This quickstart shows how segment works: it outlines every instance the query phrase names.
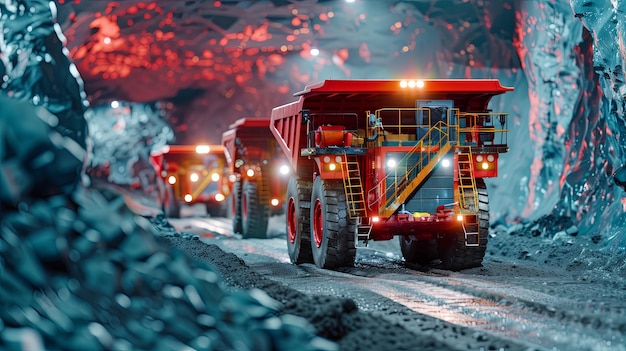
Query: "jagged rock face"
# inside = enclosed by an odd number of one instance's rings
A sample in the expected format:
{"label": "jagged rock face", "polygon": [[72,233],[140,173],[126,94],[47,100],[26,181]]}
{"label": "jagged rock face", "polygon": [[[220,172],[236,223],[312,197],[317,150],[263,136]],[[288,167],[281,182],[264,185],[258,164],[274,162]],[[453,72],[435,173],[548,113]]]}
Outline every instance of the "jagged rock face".
{"label": "jagged rock face", "polygon": [[[612,189],[613,179],[604,175],[610,172],[617,173],[614,182],[623,187],[624,165],[624,146],[626,142],[624,132],[626,125],[624,118],[626,90],[624,75],[626,60],[626,39],[624,35],[626,27],[626,3],[618,1],[589,1],[571,0],[572,11],[575,15],[591,33],[593,41],[593,51],[588,54],[593,56],[593,73],[598,76],[600,96],[594,98],[599,109],[598,115],[589,118],[589,122],[598,125],[595,129],[583,134],[589,139],[588,147],[597,150],[591,159],[592,165],[586,173],[590,180],[585,186],[586,194],[592,195],[585,199],[589,212],[586,216],[582,211],[577,211],[588,226],[603,234],[608,241],[625,247],[623,227],[625,223],[623,188]],[[572,182],[580,186],[582,182],[574,178]]]}
{"label": "jagged rock face", "polygon": [[69,137],[84,148],[87,131],[83,114],[88,105],[80,76],[62,44],[64,38],[60,27],[56,23],[56,11],[51,11],[55,4],[45,0],[11,0],[0,3],[0,60],[0,74],[2,78],[0,85],[3,94],[17,100],[27,101],[37,106],[43,106],[57,118],[54,128],[65,137]]}
{"label": "jagged rock face", "polygon": [[[510,152],[502,157],[499,177],[488,181],[493,220],[535,219],[551,212],[574,217],[581,227],[581,233],[603,231],[622,214],[621,189],[614,186],[612,175],[621,164],[623,94],[623,38],[619,36],[623,11],[608,1],[492,1],[357,1],[350,3],[339,1],[148,1],[96,2],[59,0],[59,22],[67,38],[69,52],[83,78],[90,102],[96,105],[115,99],[137,102],[162,101],[168,113],[166,120],[174,129],[177,143],[216,142],[231,121],[244,116],[266,116],[273,107],[292,100],[291,94],[311,82],[328,78],[443,77],[497,78],[517,91],[493,99],[491,109],[511,113]],[[308,54],[313,45],[322,51],[316,58]]]}

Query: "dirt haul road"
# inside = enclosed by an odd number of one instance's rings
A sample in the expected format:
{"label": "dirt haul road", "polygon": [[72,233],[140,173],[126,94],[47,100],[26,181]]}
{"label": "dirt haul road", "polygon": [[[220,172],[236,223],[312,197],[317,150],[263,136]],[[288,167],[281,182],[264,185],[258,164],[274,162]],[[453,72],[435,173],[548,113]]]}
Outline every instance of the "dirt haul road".
{"label": "dirt haul road", "polygon": [[610,254],[594,249],[594,241],[561,233],[536,235],[537,226],[498,227],[492,231],[483,267],[456,272],[438,269],[436,263],[427,267],[406,265],[402,260],[396,241],[381,242],[358,248],[355,266],[334,271],[321,269],[309,264],[297,266],[291,264],[287,254],[282,217],[272,217],[269,239],[243,239],[225,229],[229,223],[226,219],[188,218],[170,221],[177,229],[177,234],[164,236],[172,245],[185,251],[191,256],[214,266],[222,273],[227,284],[241,289],[260,288],[284,305],[282,312],[301,316],[309,320],[319,335],[337,342],[343,350],[626,350],[626,283],[621,265],[607,265],[611,258]]}

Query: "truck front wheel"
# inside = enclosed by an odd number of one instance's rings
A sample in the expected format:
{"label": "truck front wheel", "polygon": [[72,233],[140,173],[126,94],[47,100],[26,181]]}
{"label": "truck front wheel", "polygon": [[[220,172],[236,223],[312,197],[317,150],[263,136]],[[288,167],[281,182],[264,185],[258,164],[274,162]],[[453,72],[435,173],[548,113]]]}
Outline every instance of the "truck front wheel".
{"label": "truck front wheel", "polygon": [[242,234],[244,238],[267,238],[267,233],[268,222],[270,215],[269,201],[258,188],[262,185],[254,181],[244,180],[243,185],[241,208],[242,216]]}
{"label": "truck front wheel", "polygon": [[448,235],[438,241],[439,254],[442,262],[443,268],[451,270],[459,270],[481,266],[488,240],[489,218],[489,205],[487,189],[483,179],[476,179],[476,184],[478,200],[478,209],[477,213],[478,217],[479,246],[465,246],[465,237],[464,232],[450,233],[454,235]]}
{"label": "truck front wheel", "polygon": [[242,191],[241,180],[236,180],[233,185],[233,190],[230,196],[230,206],[229,210],[230,212],[229,217],[233,218],[232,219],[233,227],[233,233],[242,233],[242,210],[241,205],[242,195]]}
{"label": "truck front wheel", "polygon": [[227,208],[228,204],[224,201],[221,202],[209,203],[206,204],[206,210],[208,215],[212,217],[226,217],[228,209]]}
{"label": "truck front wheel", "polygon": [[344,186],[341,180],[323,180],[318,176],[313,183],[310,214],[311,220],[311,239],[313,258],[316,265],[321,268],[331,268],[353,266],[356,254],[355,238],[356,220],[348,218],[348,212]]}
{"label": "truck front wheel", "polygon": [[421,265],[425,265],[438,258],[437,244],[436,239],[422,240],[418,240],[412,239],[408,236],[399,236],[399,241],[402,254],[406,262],[412,263],[416,263]]}
{"label": "truck front wheel", "polygon": [[164,213],[166,217],[173,218],[180,218],[181,213],[181,209],[180,205],[175,197],[173,187],[166,185],[164,190],[164,194],[162,202],[162,208]]}
{"label": "truck front wheel", "polygon": [[286,210],[286,227],[288,252],[291,262],[295,264],[309,263],[313,263],[310,234],[310,220],[309,216],[310,212],[311,186],[311,182],[305,182],[294,177],[291,177],[288,184],[285,204]]}

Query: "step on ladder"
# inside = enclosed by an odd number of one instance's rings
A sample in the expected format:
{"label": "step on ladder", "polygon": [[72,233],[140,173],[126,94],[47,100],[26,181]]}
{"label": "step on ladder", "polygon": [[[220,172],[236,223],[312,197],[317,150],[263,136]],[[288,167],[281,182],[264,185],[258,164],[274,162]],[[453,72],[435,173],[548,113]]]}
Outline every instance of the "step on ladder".
{"label": "step on ladder", "polygon": [[[364,242],[367,246],[367,244],[370,238],[371,228],[372,228],[371,224],[363,223],[359,219],[356,230],[357,230],[356,235],[357,242],[360,241]],[[369,218],[363,218],[361,219],[368,220],[369,222]]]}
{"label": "step on ladder", "polygon": [[480,243],[479,222],[477,215],[471,215],[466,217],[465,215],[462,223],[465,237],[465,246],[473,247],[477,247]]}
{"label": "step on ladder", "polygon": [[342,174],[348,210],[349,217],[353,219],[366,216],[364,191],[361,179],[358,158],[354,155],[344,155],[344,162],[342,162]]}
{"label": "step on ladder", "polygon": [[466,151],[461,150],[457,155],[458,173],[459,184],[458,188],[459,192],[459,202],[462,210],[469,210],[474,212],[478,212],[478,199],[474,174],[473,160],[470,148],[466,148]]}

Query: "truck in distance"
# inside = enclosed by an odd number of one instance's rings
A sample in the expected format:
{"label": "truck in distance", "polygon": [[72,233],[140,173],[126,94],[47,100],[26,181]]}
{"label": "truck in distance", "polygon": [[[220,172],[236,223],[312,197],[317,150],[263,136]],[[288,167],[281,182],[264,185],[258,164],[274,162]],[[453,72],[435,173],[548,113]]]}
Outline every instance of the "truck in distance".
{"label": "truck in distance", "polygon": [[226,217],[227,206],[224,200],[229,196],[230,188],[228,183],[226,159],[222,145],[167,145],[162,149],[152,153],[151,160],[162,180],[165,187],[161,192],[161,201],[165,215],[169,217],[180,217],[182,205],[191,205],[199,203],[206,205],[206,213],[213,217]]}
{"label": "truck in distance", "polygon": [[232,190],[229,198],[230,208],[230,216],[233,220],[233,231],[241,234],[245,238],[267,238],[268,221],[271,215],[282,214],[286,188],[286,182],[291,174],[291,170],[282,152],[273,137],[269,128],[270,118],[241,118],[230,125],[228,130],[222,134],[222,141],[228,166],[230,182]]}

